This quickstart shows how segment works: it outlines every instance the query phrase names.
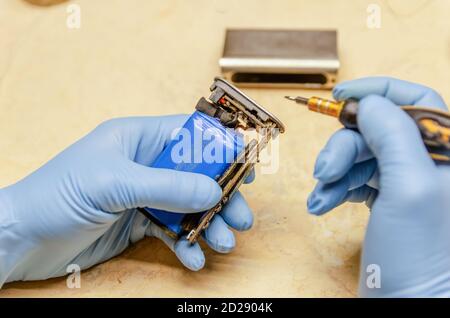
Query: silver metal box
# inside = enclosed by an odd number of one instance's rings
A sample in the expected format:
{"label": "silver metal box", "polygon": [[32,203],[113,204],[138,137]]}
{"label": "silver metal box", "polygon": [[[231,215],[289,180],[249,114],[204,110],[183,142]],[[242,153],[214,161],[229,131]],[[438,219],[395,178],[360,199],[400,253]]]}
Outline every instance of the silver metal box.
{"label": "silver metal box", "polygon": [[337,32],[333,30],[267,30],[227,29],[223,55],[219,62],[224,77],[237,86],[246,87],[294,87],[320,89],[330,89],[334,86],[340,64],[337,51]]}

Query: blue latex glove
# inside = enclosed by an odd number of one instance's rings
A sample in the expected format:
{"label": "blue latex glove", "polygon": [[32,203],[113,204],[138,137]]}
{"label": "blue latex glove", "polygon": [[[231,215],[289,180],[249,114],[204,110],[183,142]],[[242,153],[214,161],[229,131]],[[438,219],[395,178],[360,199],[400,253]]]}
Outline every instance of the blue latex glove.
{"label": "blue latex glove", "polygon": [[[110,120],[102,124],[89,134],[59,154],[35,172],[15,184],[0,190],[0,286],[6,281],[45,279],[66,274],[68,264],[76,264],[85,269],[119,254],[128,246],[146,236],[153,236],[163,240],[175,253],[182,263],[191,270],[199,270],[205,265],[204,255],[198,243],[191,246],[184,238],[175,242],[134,208],[146,206],[160,209],[188,213],[206,210],[216,204],[221,196],[221,187],[212,179],[203,175],[164,169],[148,168],[167,143],[174,129],[181,127],[188,117],[184,115],[175,116],[128,118]],[[237,192],[227,206],[215,217],[206,231],[204,237],[208,245],[218,252],[226,253],[231,251],[235,244],[235,238],[228,226],[238,230],[250,229],[253,220],[252,213],[241,195]]]}
{"label": "blue latex glove", "polygon": [[[431,296],[450,296],[450,166],[436,165],[431,159],[421,139],[419,131],[410,117],[395,105],[419,105],[447,109],[441,97],[432,89],[416,84],[390,78],[375,77],[346,82],[338,85],[333,92],[336,99],[340,100],[352,97],[361,100],[357,119],[360,133],[347,129],[343,129],[334,134],[317,158],[314,175],[319,181],[308,199],[308,208],[311,214],[320,215],[345,202],[365,202],[371,209],[363,250],[360,278],[360,296],[400,297]],[[381,289],[365,283],[375,271],[369,264],[379,265]]]}

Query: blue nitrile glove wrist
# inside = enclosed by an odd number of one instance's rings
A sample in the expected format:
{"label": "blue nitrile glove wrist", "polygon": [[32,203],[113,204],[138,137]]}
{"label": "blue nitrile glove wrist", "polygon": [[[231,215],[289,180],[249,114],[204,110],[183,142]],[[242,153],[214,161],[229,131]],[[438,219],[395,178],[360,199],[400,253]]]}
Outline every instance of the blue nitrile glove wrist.
{"label": "blue nitrile glove wrist", "polygon": [[[184,238],[175,242],[135,209],[144,206],[184,213],[203,211],[215,205],[221,197],[221,189],[213,179],[203,175],[164,169],[150,168],[152,162],[170,140],[172,132],[183,125],[188,116],[183,115],[159,117],[143,117],[116,119],[105,122],[89,134],[59,154],[39,169],[17,183],[0,190],[0,286],[5,282],[19,280],[34,280],[65,275],[68,264],[76,264],[84,269],[106,260],[122,252],[128,245],[141,239],[146,235],[160,238],[172,249],[183,264],[192,270],[200,270],[204,265],[204,255],[198,243],[190,246]],[[237,193],[232,200],[212,221],[205,234],[207,244],[217,251],[224,253],[231,252],[235,243],[234,234],[228,227],[244,231],[252,226],[253,217],[241,194]]]}
{"label": "blue nitrile glove wrist", "polygon": [[[375,77],[346,82],[338,85],[334,91],[335,99],[342,100],[352,97],[361,100],[358,115],[358,126],[360,133],[347,129],[343,129],[334,134],[317,158],[314,175],[319,181],[308,199],[308,208],[311,214],[320,215],[345,202],[365,202],[371,209],[363,250],[360,278],[360,296],[403,297],[430,296],[450,296],[450,195],[450,166],[435,164],[431,159],[421,139],[419,131],[411,118],[396,105],[414,105],[447,109],[441,97],[431,89],[420,85],[389,78]],[[368,270],[372,264],[379,266],[380,285],[367,283],[367,278],[372,279],[373,270]]]}

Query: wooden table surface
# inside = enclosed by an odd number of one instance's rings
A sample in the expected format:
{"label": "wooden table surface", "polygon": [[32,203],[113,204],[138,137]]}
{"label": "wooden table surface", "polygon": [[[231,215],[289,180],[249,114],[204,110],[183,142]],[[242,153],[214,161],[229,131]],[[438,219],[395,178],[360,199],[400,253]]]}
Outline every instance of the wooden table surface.
{"label": "wooden table surface", "polygon": [[[47,8],[32,6],[20,0],[0,0],[0,186],[7,186],[36,169],[57,153],[91,130],[99,123],[112,117],[192,112],[197,98],[208,94],[213,77],[219,74],[218,60],[221,55],[225,29],[229,27],[296,28],[335,28],[339,31],[340,80],[372,75],[388,75],[426,84],[441,92],[445,99],[450,101],[450,2],[446,0],[387,0],[383,1],[297,0],[191,0],[146,1],[142,0],[78,0],[81,10],[81,29],[67,29],[67,3]],[[280,138],[280,167],[277,174],[259,175],[255,183],[244,187],[243,192],[256,215],[254,228],[249,232],[237,234],[237,247],[230,255],[220,255],[208,250],[206,269],[196,273],[184,269],[173,254],[160,242],[151,238],[145,239],[114,259],[83,272],[81,289],[67,289],[65,277],[43,281],[6,284],[0,292],[0,297],[132,296],[143,297],[168,296],[277,296],[324,296],[351,297],[356,295],[360,250],[368,215],[365,205],[346,204],[320,219],[306,213],[306,198],[314,183],[312,173],[315,157],[332,132],[340,127],[337,122],[294,106],[281,97],[287,94],[319,95],[330,98],[330,92],[271,89],[246,89],[247,93],[279,117],[286,124],[287,132]],[[366,24],[368,4],[378,2],[381,9],[381,29],[369,29]]]}

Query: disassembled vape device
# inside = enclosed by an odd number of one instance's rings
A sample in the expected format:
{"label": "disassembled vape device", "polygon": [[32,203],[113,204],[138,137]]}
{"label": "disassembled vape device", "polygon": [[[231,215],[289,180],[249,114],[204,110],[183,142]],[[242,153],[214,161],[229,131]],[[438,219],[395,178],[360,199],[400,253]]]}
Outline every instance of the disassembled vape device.
{"label": "disassembled vape device", "polygon": [[[220,78],[216,78],[210,88],[211,94],[208,99],[201,97],[196,106],[196,111],[190,117],[176,137],[163,151],[154,162],[152,167],[165,168],[199,173],[207,175],[215,179],[222,188],[222,198],[216,205],[206,212],[185,214],[148,208],[139,209],[150,219],[166,231],[169,236],[176,238],[186,235],[190,243],[196,242],[202,231],[207,228],[214,215],[220,211],[233,195],[250,173],[258,159],[260,153],[277,134],[285,131],[284,125],[274,116],[228,82]],[[188,151],[180,151],[180,144],[186,143],[186,135],[196,135],[206,133],[215,137],[198,142],[190,139],[187,144],[191,147]],[[203,159],[205,148],[211,148],[211,143],[216,152],[221,154],[219,160],[211,161],[194,159]],[[242,132],[255,129],[257,136],[244,143]],[[185,160],[178,160],[177,156],[186,156]]]}
{"label": "disassembled vape device", "polygon": [[225,43],[222,57],[219,63],[225,78],[240,87],[290,87],[297,88],[330,89],[334,87],[340,65],[337,48],[337,30],[275,30],[235,29],[226,31]]}

